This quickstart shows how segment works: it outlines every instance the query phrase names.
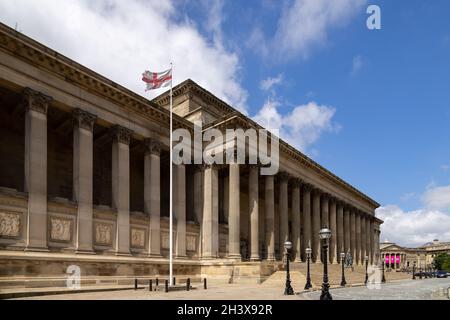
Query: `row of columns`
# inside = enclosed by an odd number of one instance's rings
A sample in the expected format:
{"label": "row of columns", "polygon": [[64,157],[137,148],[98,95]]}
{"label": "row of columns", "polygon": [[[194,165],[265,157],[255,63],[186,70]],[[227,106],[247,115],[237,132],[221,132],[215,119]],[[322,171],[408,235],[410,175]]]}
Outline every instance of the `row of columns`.
{"label": "row of columns", "polygon": [[[278,177],[279,197],[279,251],[284,252],[284,242],[292,237],[296,260],[301,260],[303,249],[310,243],[313,249],[313,261],[320,261],[319,229],[324,225],[329,226],[333,233],[330,244],[330,262],[338,263],[340,251],[351,251],[356,263],[360,263],[367,254],[373,263],[374,229],[372,216],[366,215],[310,185],[291,178],[285,173],[280,173]],[[24,100],[26,108],[25,139],[25,190],[28,194],[28,219],[27,250],[47,250],[47,110],[52,98],[30,89],[24,89]],[[74,122],[73,182],[74,198],[78,205],[76,245],[77,252],[93,252],[93,127],[97,117],[78,108],[73,112]],[[132,130],[116,125],[111,128],[112,144],[112,207],[117,213],[117,221],[115,250],[118,255],[130,255],[130,153],[129,146]],[[249,174],[250,258],[254,261],[260,260],[259,237],[264,236],[268,260],[275,260],[275,192],[273,176],[266,176],[264,181],[266,230],[264,235],[259,235],[259,167],[250,165]],[[158,141],[145,139],[146,151],[144,161],[144,210],[149,216],[149,237],[148,255],[160,257],[160,145]],[[203,213],[201,221],[202,258],[217,258],[219,250],[219,189],[218,185],[219,177],[217,166],[206,166],[203,173]],[[229,164],[229,247],[228,258],[240,259],[240,164]],[[175,252],[178,257],[186,257],[186,173],[184,165],[174,166],[174,212],[177,219]],[[292,236],[289,233],[288,192],[289,179],[292,183]],[[303,226],[303,239],[301,235],[301,226]]]}
{"label": "row of columns", "polygon": [[[375,227],[373,216],[364,213],[325,193],[282,172],[278,174],[278,191],[274,187],[274,176],[264,176],[265,214],[265,234],[259,235],[259,167],[250,165],[248,178],[249,220],[250,224],[249,235],[250,260],[255,261],[261,260],[259,245],[260,236],[264,239],[266,256],[266,260],[275,260],[275,236],[278,226],[279,238],[279,252],[284,252],[284,241],[292,240],[295,260],[300,262],[304,256],[303,251],[310,244],[313,250],[312,261],[320,261],[321,251],[319,240],[319,231],[324,224],[330,227],[333,235],[330,242],[330,263],[340,263],[340,252],[351,252],[356,263],[362,264],[365,256],[369,257],[370,263],[374,263],[376,250],[378,242],[375,242]],[[204,171],[204,197],[202,235],[203,250],[202,257],[207,259],[218,257],[218,168],[214,166],[207,166]],[[228,200],[229,217],[228,222],[228,258],[241,260],[240,245],[240,164],[233,163],[228,166],[229,173]],[[289,212],[288,203],[289,181],[291,181],[291,200],[292,234],[289,234]],[[278,206],[279,224],[275,226],[275,192],[278,192],[279,202]],[[303,226],[303,237],[301,231]]]}
{"label": "row of columns", "polygon": [[[382,263],[384,263],[386,267],[394,269],[398,269],[402,267],[404,267],[404,265],[406,261],[406,254],[400,253],[386,253],[381,256]],[[398,264],[397,262],[398,259]]]}
{"label": "row of columns", "polygon": [[[25,124],[25,190],[28,194],[28,202],[26,250],[37,251],[48,251],[47,236],[47,110],[52,98],[26,87],[23,93],[23,103],[26,109]],[[78,253],[93,253],[93,129],[97,116],[77,108],[73,112],[74,127],[73,134],[73,200],[77,202],[77,233],[75,237],[75,245]],[[130,255],[130,151],[129,147],[132,131],[116,124],[109,130],[112,138],[112,207],[117,213],[115,242],[115,250],[117,255]],[[149,215],[148,252],[149,256],[160,256],[160,160],[161,144],[155,140],[147,138],[143,140],[146,148],[144,159],[144,212]],[[176,230],[176,257],[186,257],[186,174],[184,165],[174,166],[174,211],[177,223]]]}

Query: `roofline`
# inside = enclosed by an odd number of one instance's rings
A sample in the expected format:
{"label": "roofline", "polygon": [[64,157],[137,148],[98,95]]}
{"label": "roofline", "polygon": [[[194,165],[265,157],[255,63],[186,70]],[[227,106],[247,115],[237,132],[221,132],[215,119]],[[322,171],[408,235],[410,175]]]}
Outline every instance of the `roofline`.
{"label": "roofline", "polygon": [[[36,67],[57,75],[87,90],[124,108],[131,109],[137,113],[142,115],[146,115],[151,118],[157,118],[161,120],[165,127],[169,128],[169,120],[170,116],[169,111],[148,99],[139,95],[111,80],[67,57],[31,38],[19,32],[0,22],[0,49],[12,54],[16,57],[29,63],[34,55],[38,56]],[[194,126],[184,118],[174,114],[174,125],[184,127],[191,129]]]}
{"label": "roofline", "polygon": [[[234,108],[199,85],[191,79],[188,79],[173,88],[173,95],[175,96],[183,93],[188,92],[194,88],[200,93],[205,96],[211,101],[217,102],[221,108],[229,112],[228,114],[214,121],[203,128],[205,130],[219,124],[231,121],[236,119],[240,119],[249,124],[249,127],[260,128],[264,128],[263,126]],[[281,145],[288,151],[293,153],[300,158],[300,161],[314,170],[349,190],[363,199],[376,208],[380,207],[380,204],[348,183],[301,152],[282,139],[279,139]],[[163,103],[168,102],[170,91],[167,91],[152,100],[156,103]],[[383,221],[377,218],[377,222],[381,224]]]}

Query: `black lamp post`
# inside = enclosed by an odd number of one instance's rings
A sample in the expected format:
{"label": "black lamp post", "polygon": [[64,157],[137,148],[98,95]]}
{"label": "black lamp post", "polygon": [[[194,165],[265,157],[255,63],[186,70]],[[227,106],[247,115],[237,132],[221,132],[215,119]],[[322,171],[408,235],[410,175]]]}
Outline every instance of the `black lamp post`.
{"label": "black lamp post", "polygon": [[413,267],[413,274],[412,279],[415,280],[416,278],[415,273],[416,263],[414,260]]}
{"label": "black lamp post", "polygon": [[382,276],[381,283],[386,283],[385,274],[385,261],[381,261],[382,269]]}
{"label": "black lamp post", "polygon": [[306,250],[307,264],[307,277],[306,279],[305,290],[312,288],[310,272],[310,263],[312,250],[309,246]]}
{"label": "black lamp post", "polygon": [[368,283],[368,265],[369,257],[367,256],[365,256],[365,280],[364,284],[367,285]]}
{"label": "black lamp post", "polygon": [[341,281],[340,285],[343,287],[347,286],[346,285],[346,282],[344,270],[344,266],[345,262],[344,260],[346,256],[346,255],[343,251],[340,255],[341,259],[340,260],[341,264],[341,268],[342,272]]}
{"label": "black lamp post", "polygon": [[284,295],[294,295],[294,291],[291,285],[290,274],[289,269],[290,251],[292,248],[292,242],[288,241],[287,240],[284,244],[284,246],[286,250],[286,281]]}
{"label": "black lamp post", "polygon": [[328,275],[328,271],[327,264],[328,264],[327,257],[328,242],[331,237],[331,230],[326,227],[325,227],[320,230],[319,235],[320,238],[322,242],[323,269],[324,274],[323,277],[322,290],[320,298],[320,300],[332,300],[332,297],[329,291]]}

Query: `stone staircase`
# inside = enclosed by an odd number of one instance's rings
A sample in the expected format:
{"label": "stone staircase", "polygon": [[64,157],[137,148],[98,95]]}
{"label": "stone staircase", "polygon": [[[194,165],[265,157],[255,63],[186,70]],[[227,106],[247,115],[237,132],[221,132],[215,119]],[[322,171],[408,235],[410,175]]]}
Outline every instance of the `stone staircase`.
{"label": "stone staircase", "polygon": [[[307,266],[306,263],[291,262],[290,265],[291,283],[295,291],[302,291],[306,283]],[[354,266],[353,271],[350,267],[345,269],[345,275],[347,286],[362,285],[365,280],[365,266]],[[310,267],[311,281],[314,289],[320,289],[323,279],[323,265],[321,264],[311,264]],[[328,267],[328,274],[329,282],[331,287],[336,287],[340,286],[341,280],[341,264],[330,264]],[[262,285],[269,286],[284,286],[286,277],[286,271],[277,271],[270,276]],[[393,272],[385,272],[385,277],[387,282],[410,279],[412,275],[404,273],[391,271]],[[369,277],[371,274],[369,271]]]}

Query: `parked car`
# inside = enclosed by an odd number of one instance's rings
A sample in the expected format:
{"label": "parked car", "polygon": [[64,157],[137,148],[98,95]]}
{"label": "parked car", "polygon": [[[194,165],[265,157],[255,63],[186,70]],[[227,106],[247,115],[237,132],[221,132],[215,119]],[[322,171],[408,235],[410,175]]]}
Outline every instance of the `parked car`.
{"label": "parked car", "polygon": [[444,271],[437,271],[436,273],[436,277],[439,278],[446,278],[448,277],[448,273]]}

